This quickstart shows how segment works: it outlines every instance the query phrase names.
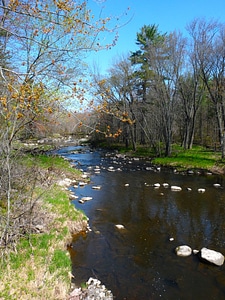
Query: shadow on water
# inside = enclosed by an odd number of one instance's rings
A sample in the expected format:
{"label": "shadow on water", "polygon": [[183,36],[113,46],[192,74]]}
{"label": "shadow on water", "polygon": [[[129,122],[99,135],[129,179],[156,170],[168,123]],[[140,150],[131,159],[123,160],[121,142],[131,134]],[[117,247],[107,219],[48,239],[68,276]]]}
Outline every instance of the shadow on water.
{"label": "shadow on water", "polygon": [[[225,224],[224,220],[225,212],[225,194],[223,188],[216,188],[212,185],[219,182],[224,187],[224,178],[213,175],[204,176],[175,174],[170,171],[163,170],[159,172],[152,168],[150,162],[111,157],[99,152],[91,152],[88,148],[61,148],[61,154],[68,157],[78,167],[90,173],[91,183],[84,187],[70,188],[78,197],[91,196],[93,200],[80,204],[78,199],[73,202],[76,207],[83,210],[90,219],[91,232],[86,235],[79,235],[74,239],[71,253],[74,279],[77,284],[87,281],[89,277],[96,277],[111,290],[116,299],[225,299],[225,274],[224,266],[218,267],[201,263],[194,255],[185,258],[177,257],[174,251],[177,245],[187,244],[194,249],[205,247],[225,253]],[[163,183],[181,186],[183,191],[175,192],[162,186]],[[101,185],[101,190],[92,189],[92,185]],[[157,189],[153,187],[154,182],[162,184]],[[206,188],[205,193],[199,193],[198,188]],[[95,174],[96,166],[100,167],[100,174]],[[115,228],[117,224],[122,224],[124,229]],[[191,191],[186,190],[191,187]],[[170,238],[175,238],[171,242]]]}

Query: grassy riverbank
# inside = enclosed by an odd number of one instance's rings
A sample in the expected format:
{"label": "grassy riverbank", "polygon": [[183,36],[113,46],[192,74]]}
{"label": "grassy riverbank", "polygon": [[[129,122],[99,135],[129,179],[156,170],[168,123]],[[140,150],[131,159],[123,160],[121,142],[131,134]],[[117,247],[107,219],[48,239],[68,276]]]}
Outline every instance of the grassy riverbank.
{"label": "grassy riverbank", "polygon": [[79,180],[81,177],[81,173],[70,166],[70,164],[61,158],[42,155],[33,156],[27,155],[22,158],[20,163],[27,168],[34,168],[39,171],[40,182],[35,188],[33,192],[35,199],[35,218],[39,218],[36,228],[36,232],[28,235],[24,235],[17,243],[15,249],[1,249],[0,298],[5,300],[18,299],[28,300],[29,299],[67,299],[71,283],[71,262],[67,248],[67,243],[71,243],[71,234],[86,228],[87,220],[83,213],[75,209],[69,199],[69,194],[65,187],[57,185],[60,179],[69,178],[73,180]]}
{"label": "grassy riverbank", "polygon": [[207,170],[214,173],[221,174],[225,174],[225,159],[221,159],[221,153],[210,150],[200,146],[193,146],[193,148],[189,150],[185,150],[181,147],[177,145],[173,145],[172,149],[172,153],[170,157],[154,157],[154,154],[149,148],[141,146],[137,147],[137,151],[133,152],[132,150],[128,150],[124,148],[117,145],[116,149],[120,152],[124,153],[131,156],[138,156],[143,157],[150,158],[153,164],[169,167],[172,167],[179,171],[191,169],[198,169]]}
{"label": "grassy riverbank", "polygon": [[214,173],[225,174],[225,160],[221,158],[221,153],[208,150],[203,148],[204,147],[196,146],[189,150],[184,150],[180,147],[176,146],[172,153],[171,157],[159,157],[153,159],[153,163],[176,168],[178,170],[197,169],[201,169],[210,171]]}
{"label": "grassy riverbank", "polygon": [[[67,248],[67,244],[70,243],[72,234],[85,228],[87,224],[86,218],[82,212],[76,210],[69,200],[69,193],[65,186],[59,186],[59,180],[67,178],[79,181],[82,174],[78,171],[70,166],[69,162],[57,156],[35,155],[27,154],[18,159],[18,164],[24,166],[27,170],[34,168],[39,175],[39,182],[33,192],[33,197],[37,199],[35,203],[35,213],[39,220],[36,227],[36,231],[30,234],[26,234],[17,242],[16,247],[5,250],[1,248],[0,299],[8,300],[49,299],[47,300],[60,299],[66,300],[71,286],[71,262]],[[135,153],[118,147],[119,151],[132,156],[143,156],[151,159],[154,164],[173,167],[178,170],[197,169],[203,169],[211,171],[215,173],[224,174],[225,168],[225,161],[220,159],[220,153],[213,152],[199,147],[195,147],[191,150],[186,151],[176,146],[173,150],[171,157],[162,157],[154,158],[151,152],[146,148],[140,147]]]}

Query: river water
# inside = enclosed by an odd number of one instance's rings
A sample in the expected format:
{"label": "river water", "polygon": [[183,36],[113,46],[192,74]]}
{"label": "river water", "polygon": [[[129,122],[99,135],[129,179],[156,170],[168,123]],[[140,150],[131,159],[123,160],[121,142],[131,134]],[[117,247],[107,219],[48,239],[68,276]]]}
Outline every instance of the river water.
{"label": "river water", "polygon": [[[60,150],[59,153],[71,160],[74,165],[90,175],[91,181],[88,185],[69,188],[80,198],[73,201],[76,208],[83,210],[90,220],[91,231],[85,235],[81,234],[73,240],[73,248],[71,252],[74,280],[78,285],[87,281],[89,277],[97,278],[109,289],[110,289],[117,300],[127,299],[131,300],[164,299],[225,299],[225,266],[219,267],[203,263],[194,255],[187,257],[178,257],[175,253],[175,248],[180,245],[188,245],[193,249],[199,249],[207,247],[225,254],[225,195],[224,191],[225,183],[224,177],[207,174],[179,174],[167,169],[158,169],[152,166],[150,162],[113,156],[102,151],[92,151],[87,147],[68,147]],[[163,183],[182,187],[182,191],[177,192],[171,191],[170,187],[164,188]],[[85,196],[91,197],[93,199],[82,204],[78,200]],[[198,188],[205,188],[205,193],[199,193]],[[115,225],[123,225],[125,229],[118,229]],[[222,187],[216,188],[212,185],[219,183]],[[161,183],[159,188],[154,187],[154,183]],[[93,189],[93,186],[101,186],[101,189]]]}

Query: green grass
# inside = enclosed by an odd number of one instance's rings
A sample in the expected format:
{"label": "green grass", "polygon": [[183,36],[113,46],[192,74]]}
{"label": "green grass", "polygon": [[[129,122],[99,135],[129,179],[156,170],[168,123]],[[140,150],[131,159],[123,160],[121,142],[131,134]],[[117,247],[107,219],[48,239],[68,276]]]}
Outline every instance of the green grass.
{"label": "green grass", "polygon": [[[47,232],[36,234],[31,234],[21,238],[16,247],[16,251],[10,251],[0,265],[1,270],[0,275],[0,299],[8,300],[13,299],[55,299],[54,290],[56,286],[61,286],[60,290],[68,291],[70,286],[71,278],[68,276],[71,271],[71,261],[68,253],[66,249],[66,244],[71,238],[71,234],[69,230],[67,221],[76,221],[88,219],[81,211],[76,210],[69,200],[68,191],[64,190],[56,184],[52,184],[49,188],[43,188],[40,186],[35,189],[35,195],[41,195],[41,203],[51,221]],[[42,169],[47,169],[51,166],[57,174],[66,174],[72,178],[80,176],[81,172],[76,170],[70,166],[69,162],[57,156],[54,157],[42,155],[33,156],[27,155],[20,158],[21,162],[28,168],[35,165]]]}
{"label": "green grass", "polygon": [[149,158],[152,160],[153,164],[157,164],[165,166],[175,167],[179,170],[190,169],[204,169],[206,170],[219,169],[223,172],[225,164],[225,160],[221,160],[221,153],[208,150],[201,146],[193,146],[193,148],[189,150],[185,150],[180,146],[176,144],[172,144],[172,153],[170,157],[155,157],[154,151],[149,147],[141,145],[137,145],[136,151],[134,153],[131,148],[127,149],[122,145],[117,144],[117,148],[120,153],[125,153],[131,156],[137,156]]}
{"label": "green grass", "polygon": [[85,218],[82,211],[78,210],[75,210],[73,205],[72,205],[68,199],[68,193],[56,185],[54,185],[49,191],[49,192],[43,195],[43,197],[45,201],[45,203],[51,204],[51,210],[56,213],[60,211],[60,214],[57,219],[63,223],[64,221],[68,219],[76,221],[79,216],[80,218],[81,214]]}
{"label": "green grass", "polygon": [[169,157],[161,157],[153,159],[153,163],[158,164],[160,164],[166,166],[172,166],[183,169],[192,168],[208,169],[209,170],[213,168],[215,166],[223,165],[224,163],[220,158],[220,154],[207,150],[202,147],[198,146],[194,146],[193,149],[188,150],[184,150],[180,147],[176,145],[173,148],[172,155]]}
{"label": "green grass", "polygon": [[135,156],[150,157],[154,156],[154,153],[152,149],[148,147],[140,146],[138,146],[135,153],[134,152]]}
{"label": "green grass", "polygon": [[41,167],[39,168],[47,169],[51,168],[58,169],[61,171],[66,171],[72,173],[70,174],[79,175],[82,173],[80,171],[72,167],[71,166],[69,162],[65,160],[61,157],[57,156],[53,156],[41,154],[33,156],[29,154],[25,156],[22,159],[23,164],[27,166],[27,167],[31,167],[35,165]]}
{"label": "green grass", "polygon": [[[69,268],[70,268],[71,264],[70,258],[64,253],[66,252],[59,249],[56,249],[54,252],[49,269],[50,273],[57,272],[55,271],[63,270]],[[64,271],[63,272],[64,274]]]}

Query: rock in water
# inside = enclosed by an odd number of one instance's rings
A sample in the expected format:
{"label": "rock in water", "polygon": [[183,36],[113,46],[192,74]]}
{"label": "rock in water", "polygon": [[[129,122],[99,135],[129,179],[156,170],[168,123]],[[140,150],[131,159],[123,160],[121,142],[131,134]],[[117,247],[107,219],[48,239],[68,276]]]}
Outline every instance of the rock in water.
{"label": "rock in water", "polygon": [[208,262],[216,265],[219,266],[223,265],[224,261],[224,256],[219,252],[212,250],[208,249],[204,247],[204,249],[203,247],[199,253],[201,259]]}
{"label": "rock in water", "polygon": [[175,251],[178,256],[187,257],[185,256],[190,256],[192,254],[192,250],[189,246],[185,245],[181,245],[181,246],[176,247]]}
{"label": "rock in water", "polygon": [[181,187],[177,186],[171,186],[171,191],[181,191],[183,189]]}
{"label": "rock in water", "polygon": [[118,229],[125,229],[125,227],[123,225],[119,224],[118,224],[114,226]]}

